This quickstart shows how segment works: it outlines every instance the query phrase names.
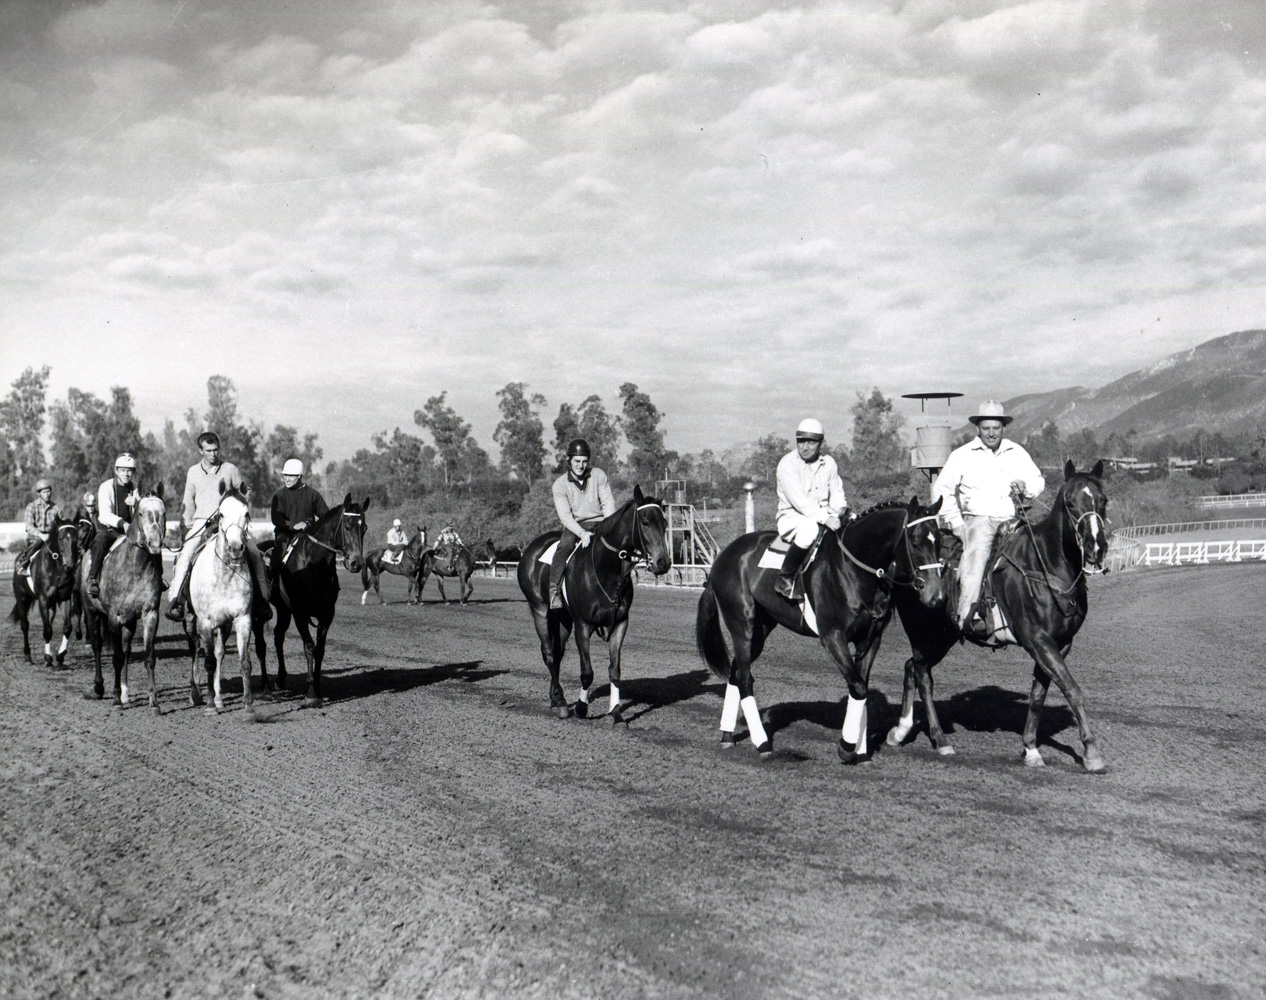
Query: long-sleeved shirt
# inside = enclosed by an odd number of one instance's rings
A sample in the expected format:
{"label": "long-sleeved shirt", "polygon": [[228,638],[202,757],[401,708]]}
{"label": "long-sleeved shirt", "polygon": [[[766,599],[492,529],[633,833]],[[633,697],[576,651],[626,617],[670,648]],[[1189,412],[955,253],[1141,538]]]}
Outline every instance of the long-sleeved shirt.
{"label": "long-sleeved shirt", "polygon": [[1015,516],[1015,508],[1010,496],[1011,482],[1023,482],[1025,497],[1037,497],[1045,488],[1044,476],[1023,447],[1007,439],[1001,441],[996,451],[991,450],[978,438],[952,451],[933,483],[932,496],[942,498],[940,517],[943,524],[956,529],[963,525],[963,515],[1009,518]]}
{"label": "long-sleeved shirt", "polygon": [[[224,462],[208,471],[200,462],[188,469],[182,504],[183,519],[189,533],[199,529],[208,518],[217,511],[223,493],[235,487],[241,489],[244,484],[239,470],[232,463]],[[222,482],[225,489],[219,488]]]}
{"label": "long-sleeved shirt", "polygon": [[308,484],[304,483],[291,488],[284,487],[276,491],[272,499],[271,510],[271,519],[276,532],[281,535],[294,532],[293,525],[302,521],[310,527],[328,512],[328,506],[320,493]]}
{"label": "long-sleeved shirt", "polygon": [[844,489],[835,460],[830,455],[821,455],[810,463],[800,458],[797,450],[784,455],[777,466],[776,479],[778,503],[776,517],[793,511],[822,525],[832,516],[838,516],[847,506]]}
{"label": "long-sleeved shirt", "polygon": [[583,486],[569,472],[559,477],[553,484],[552,493],[556,511],[564,527],[575,535],[580,536],[583,530],[579,522],[607,517],[616,512],[616,505],[607,476],[601,469],[591,468]]}
{"label": "long-sleeved shirt", "polygon": [[112,478],[100,485],[98,492],[98,520],[102,525],[118,531],[126,531],[133,517],[137,492],[136,483],[130,483],[124,486]]}
{"label": "long-sleeved shirt", "polygon": [[29,541],[42,540],[46,542],[56,520],[60,515],[59,507],[53,503],[44,501],[42,498],[38,498],[27,505],[24,519],[26,535]]}

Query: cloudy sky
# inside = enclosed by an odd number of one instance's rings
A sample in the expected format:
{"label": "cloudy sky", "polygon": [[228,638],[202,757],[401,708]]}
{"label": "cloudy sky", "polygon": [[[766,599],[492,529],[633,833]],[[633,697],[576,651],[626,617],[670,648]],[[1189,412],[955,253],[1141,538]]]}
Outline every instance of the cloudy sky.
{"label": "cloudy sky", "polygon": [[231,376],[246,416],[318,432],[329,457],[346,457],[378,430],[413,426],[412,412],[442,390],[493,454],[497,389],[513,379],[547,396],[547,427],[560,405],[598,392],[616,410],[620,383],[633,380],[664,410],[668,444],[682,451],[726,447],[817,415],[842,439],[857,391],[960,390],[971,400],[1102,382],[1213,336],[1266,324],[1266,16],[1260,0],[844,0],[840,2],[573,0],[481,3],[374,0],[0,0],[0,377],[6,386],[26,365],[52,365],[51,395],[129,385],[147,430],[204,402],[208,374]]}

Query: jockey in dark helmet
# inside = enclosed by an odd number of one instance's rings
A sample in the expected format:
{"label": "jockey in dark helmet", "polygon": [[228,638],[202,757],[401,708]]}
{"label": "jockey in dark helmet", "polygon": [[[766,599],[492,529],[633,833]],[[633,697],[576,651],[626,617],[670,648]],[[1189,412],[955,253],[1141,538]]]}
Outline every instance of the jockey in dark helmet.
{"label": "jockey in dark helmet", "polygon": [[578,540],[583,547],[589,547],[593,537],[591,529],[604,518],[614,513],[616,506],[607,476],[603,470],[590,466],[591,451],[587,441],[578,438],[571,441],[567,449],[567,471],[554,482],[552,490],[555,507],[564,528],[552,561],[550,577],[551,596],[550,608],[562,608],[561,584],[566,563]]}

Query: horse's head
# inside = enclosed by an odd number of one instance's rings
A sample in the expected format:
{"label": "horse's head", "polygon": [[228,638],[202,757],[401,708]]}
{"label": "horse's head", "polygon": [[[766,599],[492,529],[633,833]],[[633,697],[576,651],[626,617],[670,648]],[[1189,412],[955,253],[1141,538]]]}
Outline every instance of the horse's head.
{"label": "horse's head", "polygon": [[217,537],[218,543],[223,546],[223,554],[228,560],[238,561],[244,557],[247,536],[250,528],[250,511],[248,497],[235,489],[224,492],[222,483],[222,497],[218,508],[219,520]]}
{"label": "horse's head", "polygon": [[59,516],[55,521],[51,532],[48,548],[55,565],[54,576],[55,582],[58,587],[69,583],[78,560],[80,549],[78,525],[73,521],[63,521]]}
{"label": "horse's head", "polygon": [[670,570],[672,561],[667,538],[667,521],[663,505],[658,499],[645,497],[639,486],[635,486],[632,503],[633,507],[633,529],[632,548],[634,552],[644,558],[654,574],[662,575]]}
{"label": "horse's head", "polygon": [[1064,468],[1065,480],[1060,492],[1060,500],[1074,532],[1081,553],[1083,566],[1096,570],[1101,568],[1108,551],[1107,524],[1107,511],[1108,500],[1102,486],[1103,463],[1101,459],[1089,472],[1078,472],[1070,459]]}
{"label": "horse's head", "polygon": [[[906,583],[914,589],[926,607],[939,607],[946,599],[945,562],[941,550],[941,535],[938,525],[938,514],[943,501],[941,497],[930,507],[922,506],[916,497],[912,496],[906,508],[906,518],[902,533],[903,544],[897,548],[897,571],[894,575],[894,583]],[[908,579],[902,579],[900,574],[908,574]]]}
{"label": "horse's head", "polygon": [[162,543],[166,528],[166,517],[163,485],[160,481],[154,493],[143,496],[138,500],[128,534],[129,539],[140,547],[155,555],[161,555]]}
{"label": "horse's head", "polygon": [[346,493],[342,506],[337,509],[339,521],[334,538],[336,546],[340,552],[348,572],[359,573],[364,564],[363,541],[366,531],[365,514],[370,507],[371,497],[366,497],[363,503],[359,505],[353,503],[351,493]]}

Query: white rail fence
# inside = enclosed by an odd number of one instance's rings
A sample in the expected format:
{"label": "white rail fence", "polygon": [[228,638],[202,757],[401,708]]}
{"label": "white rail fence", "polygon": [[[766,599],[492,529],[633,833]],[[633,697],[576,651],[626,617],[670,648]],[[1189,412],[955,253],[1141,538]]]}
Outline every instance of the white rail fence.
{"label": "white rail fence", "polygon": [[1196,499],[1196,505],[1202,508],[1209,509],[1235,508],[1242,507],[1259,507],[1266,506],[1266,494],[1261,492],[1232,495],[1210,495],[1202,496]]}

